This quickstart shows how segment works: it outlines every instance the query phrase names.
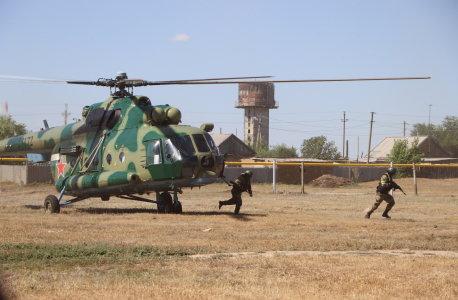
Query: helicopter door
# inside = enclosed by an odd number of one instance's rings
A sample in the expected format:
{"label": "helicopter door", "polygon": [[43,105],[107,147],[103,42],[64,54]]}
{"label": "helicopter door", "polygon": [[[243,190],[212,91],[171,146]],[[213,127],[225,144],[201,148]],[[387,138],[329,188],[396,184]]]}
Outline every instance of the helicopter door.
{"label": "helicopter door", "polygon": [[180,152],[172,141],[172,139],[168,139],[164,141],[165,159],[165,163],[168,167],[167,171],[169,176],[174,178],[181,177],[182,175],[182,158],[180,154]]}
{"label": "helicopter door", "polygon": [[146,155],[146,166],[154,180],[162,179],[166,178],[170,178],[172,176],[168,176],[166,168],[171,168],[170,167],[163,165],[163,157],[161,140],[152,140],[148,141]]}

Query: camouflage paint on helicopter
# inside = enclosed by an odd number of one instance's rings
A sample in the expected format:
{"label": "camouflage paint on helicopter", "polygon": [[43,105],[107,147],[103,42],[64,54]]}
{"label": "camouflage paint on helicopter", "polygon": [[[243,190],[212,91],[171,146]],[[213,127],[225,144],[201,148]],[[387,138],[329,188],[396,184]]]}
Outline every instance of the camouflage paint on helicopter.
{"label": "camouflage paint on helicopter", "polygon": [[175,191],[183,187],[201,186],[215,182],[219,173],[224,169],[224,161],[208,132],[213,128],[213,124],[204,124],[201,129],[179,124],[181,120],[181,112],[177,109],[166,105],[152,106],[150,100],[144,96],[133,96],[131,97],[115,98],[111,97],[102,103],[97,103],[83,109],[83,120],[76,123],[49,129],[0,141],[0,152],[19,154],[29,153],[40,154],[45,157],[50,155],[51,165],[52,172],[58,192],[81,198],[98,196],[105,200],[112,196],[139,194],[155,191]]}

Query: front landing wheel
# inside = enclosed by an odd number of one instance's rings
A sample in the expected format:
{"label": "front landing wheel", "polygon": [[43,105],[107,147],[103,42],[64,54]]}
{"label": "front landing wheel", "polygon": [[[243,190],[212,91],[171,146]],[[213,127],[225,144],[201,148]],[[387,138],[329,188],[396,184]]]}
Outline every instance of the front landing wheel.
{"label": "front landing wheel", "polygon": [[177,214],[181,214],[182,212],[182,206],[180,202],[177,207],[176,205],[175,207],[175,203],[173,206],[173,212]]}
{"label": "front landing wheel", "polygon": [[60,213],[60,205],[58,199],[53,195],[49,195],[45,198],[44,205],[44,209],[45,213],[49,214],[54,213]]}

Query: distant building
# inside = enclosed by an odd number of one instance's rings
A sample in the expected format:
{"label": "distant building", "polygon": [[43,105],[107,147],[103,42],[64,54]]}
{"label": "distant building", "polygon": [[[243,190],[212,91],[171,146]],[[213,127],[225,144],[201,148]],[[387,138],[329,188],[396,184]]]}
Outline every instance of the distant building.
{"label": "distant building", "polygon": [[[419,149],[425,154],[422,159],[425,163],[442,164],[451,164],[458,163],[458,158],[452,158],[450,154],[446,151],[435,141],[427,136],[412,136],[408,137],[387,137],[370,152],[370,163],[385,163],[388,158],[388,155],[391,151],[394,145],[395,140],[408,140],[408,146],[409,148],[417,137],[419,142],[418,145]],[[360,159],[360,162],[367,162],[367,155],[364,159]]]}
{"label": "distant building", "polygon": [[270,121],[269,113],[270,109],[274,109],[278,108],[278,103],[274,98],[274,83],[239,83],[239,93],[238,100],[236,104],[236,108],[242,108],[245,110],[244,117],[244,140],[249,140],[255,146],[260,140],[269,145],[269,119]]}
{"label": "distant building", "polygon": [[222,155],[228,154],[228,161],[240,161],[244,158],[256,156],[256,152],[247,145],[233,134],[211,134],[212,137],[219,149]]}

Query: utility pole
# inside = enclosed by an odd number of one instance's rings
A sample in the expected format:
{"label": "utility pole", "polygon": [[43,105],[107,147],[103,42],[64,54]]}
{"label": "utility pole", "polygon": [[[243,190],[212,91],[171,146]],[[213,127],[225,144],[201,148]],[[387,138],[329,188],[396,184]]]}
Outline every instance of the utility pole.
{"label": "utility pole", "polygon": [[[261,137],[261,125],[262,117],[259,118],[258,128],[257,143],[257,147],[259,148]],[[262,148],[262,145],[261,146]]]}
{"label": "utility pole", "polygon": [[68,104],[65,104],[65,110],[62,114],[62,115],[64,118],[64,125],[67,125],[67,119],[70,114],[71,116],[71,113],[68,113]]}
{"label": "utility pole", "polygon": [[[345,157],[345,122],[349,120],[345,118],[345,110],[343,113],[343,120],[342,118],[343,126],[343,137],[342,152],[342,156]],[[348,150],[347,152],[347,157],[348,155]]]}
{"label": "utility pole", "polygon": [[428,152],[428,157],[432,157],[430,156],[431,152],[431,138],[430,131],[431,125],[430,123],[431,109],[432,104],[429,104],[429,113],[428,130],[428,144],[429,148]]}
{"label": "utility pole", "polygon": [[64,125],[67,125],[67,121],[68,111],[67,113],[68,109],[68,104],[65,104],[64,119]]}
{"label": "utility pole", "polygon": [[359,135],[357,138],[357,163],[359,163]]}
{"label": "utility pole", "polygon": [[404,119],[404,123],[402,124],[404,124],[403,131],[403,137],[405,137],[405,133],[406,123]]}
{"label": "utility pole", "polygon": [[369,140],[368,149],[367,160],[367,164],[369,164],[370,154],[371,141],[372,131],[373,120],[373,116],[375,112],[371,112],[370,130]]}

